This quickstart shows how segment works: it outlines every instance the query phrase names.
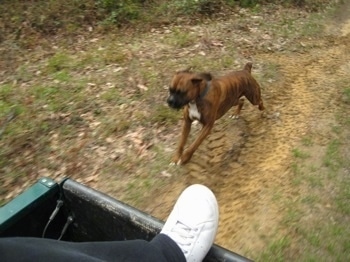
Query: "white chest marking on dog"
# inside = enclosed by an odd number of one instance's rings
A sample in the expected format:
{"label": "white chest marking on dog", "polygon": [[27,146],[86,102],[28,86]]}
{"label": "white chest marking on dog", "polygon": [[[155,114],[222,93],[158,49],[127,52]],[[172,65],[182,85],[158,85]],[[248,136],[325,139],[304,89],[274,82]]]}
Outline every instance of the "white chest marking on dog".
{"label": "white chest marking on dog", "polygon": [[197,106],[195,102],[190,102],[189,105],[189,118],[192,120],[200,120],[201,115],[199,111],[198,110]]}

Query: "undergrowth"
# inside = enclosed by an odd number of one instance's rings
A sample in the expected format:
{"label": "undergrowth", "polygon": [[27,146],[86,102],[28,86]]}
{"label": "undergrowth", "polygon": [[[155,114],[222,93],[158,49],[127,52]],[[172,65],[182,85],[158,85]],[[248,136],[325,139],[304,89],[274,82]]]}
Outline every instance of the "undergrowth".
{"label": "undergrowth", "polygon": [[177,0],[173,1],[153,0],[88,0],[84,1],[72,0],[65,1],[47,0],[29,1],[13,0],[5,0],[0,3],[0,42],[5,41],[10,34],[13,39],[19,40],[24,38],[29,35],[50,35],[59,33],[70,34],[75,34],[81,30],[89,30],[125,26],[131,23],[145,24],[174,23],[178,21],[183,22],[178,16],[185,18],[189,21],[196,21],[201,17],[222,16],[225,11],[238,6],[246,8],[264,4],[269,4],[273,3],[278,4],[298,6],[310,10],[320,9],[329,2],[324,0],[291,0],[285,1],[275,0],[271,1],[263,0]]}

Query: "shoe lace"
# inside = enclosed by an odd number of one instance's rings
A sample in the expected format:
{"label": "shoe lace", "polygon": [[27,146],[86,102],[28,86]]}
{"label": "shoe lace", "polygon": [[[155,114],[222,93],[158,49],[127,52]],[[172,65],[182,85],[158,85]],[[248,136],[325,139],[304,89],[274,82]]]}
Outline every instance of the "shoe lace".
{"label": "shoe lace", "polygon": [[195,232],[197,232],[199,228],[193,228],[186,225],[179,221],[178,220],[175,226],[172,230],[175,234],[172,234],[172,237],[179,246],[185,255],[189,252],[189,249],[195,236]]}

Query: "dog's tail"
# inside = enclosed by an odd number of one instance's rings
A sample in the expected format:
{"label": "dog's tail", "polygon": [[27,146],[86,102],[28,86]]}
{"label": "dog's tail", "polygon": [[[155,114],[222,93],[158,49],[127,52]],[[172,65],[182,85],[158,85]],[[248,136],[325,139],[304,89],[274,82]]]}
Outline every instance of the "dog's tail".
{"label": "dog's tail", "polygon": [[247,72],[251,73],[252,65],[252,64],[253,63],[249,62],[245,64],[247,65],[244,66],[244,70],[249,71]]}

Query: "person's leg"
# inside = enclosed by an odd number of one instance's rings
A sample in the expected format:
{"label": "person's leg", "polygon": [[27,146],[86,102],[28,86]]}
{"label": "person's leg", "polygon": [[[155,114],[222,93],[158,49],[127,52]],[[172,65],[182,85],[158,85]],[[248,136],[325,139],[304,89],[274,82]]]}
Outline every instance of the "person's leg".
{"label": "person's leg", "polygon": [[[186,259],[183,252],[177,243],[172,239],[168,236],[164,234],[158,234],[149,243],[158,250],[159,250],[168,262],[186,262]],[[159,260],[155,260],[153,261],[157,261]]]}
{"label": "person's leg", "polygon": [[139,261],[152,262],[156,261],[163,262],[179,262],[186,261],[182,252],[175,242],[165,235],[158,235],[150,242],[143,240],[114,241],[96,242],[87,242],[77,243],[38,238],[26,238],[20,237],[16,238],[0,238],[0,262],[22,262],[27,261],[34,262],[48,261],[52,262],[81,261],[91,262],[112,261]]}

